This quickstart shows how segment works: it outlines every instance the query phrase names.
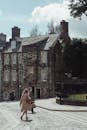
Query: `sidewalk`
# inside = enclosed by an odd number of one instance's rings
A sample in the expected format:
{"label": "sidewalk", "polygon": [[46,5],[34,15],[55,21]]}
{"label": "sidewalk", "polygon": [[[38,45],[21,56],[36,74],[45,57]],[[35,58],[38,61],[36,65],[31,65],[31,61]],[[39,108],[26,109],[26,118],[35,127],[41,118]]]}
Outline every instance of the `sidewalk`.
{"label": "sidewalk", "polygon": [[49,98],[51,99],[46,99],[36,100],[35,102],[37,107],[48,110],[53,111],[59,111],[72,112],[87,112],[87,107],[85,106],[79,106],[65,105],[61,105],[56,103],[56,98]]}

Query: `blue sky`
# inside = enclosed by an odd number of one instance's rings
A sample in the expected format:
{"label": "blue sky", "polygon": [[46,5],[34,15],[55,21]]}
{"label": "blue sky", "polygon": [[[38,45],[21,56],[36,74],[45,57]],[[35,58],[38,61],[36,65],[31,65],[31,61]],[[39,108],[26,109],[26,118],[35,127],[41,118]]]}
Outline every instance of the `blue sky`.
{"label": "blue sky", "polygon": [[11,28],[14,26],[19,26],[21,29],[21,36],[29,36],[31,29],[34,25],[38,25],[39,26],[39,30],[41,33],[46,31],[47,27],[47,23],[53,19],[54,20],[54,24],[59,24],[59,22],[63,19],[64,19],[69,22],[69,32],[71,37],[86,37],[87,33],[87,26],[86,24],[87,18],[83,17],[83,18],[80,22],[78,19],[74,19],[70,17],[69,10],[67,4],[68,6],[68,0],[0,0],[0,32],[7,34],[7,37],[11,37]]}

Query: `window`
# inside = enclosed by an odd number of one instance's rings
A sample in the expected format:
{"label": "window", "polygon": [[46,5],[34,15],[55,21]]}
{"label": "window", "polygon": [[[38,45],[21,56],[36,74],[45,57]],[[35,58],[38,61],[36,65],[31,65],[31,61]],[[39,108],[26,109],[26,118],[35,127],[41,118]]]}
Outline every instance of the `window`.
{"label": "window", "polygon": [[5,91],[3,94],[3,98],[4,100],[8,100],[9,98],[9,93]]}
{"label": "window", "polygon": [[11,56],[12,64],[16,64],[16,53],[13,53]]}
{"label": "window", "polygon": [[9,73],[10,74],[9,70],[5,70],[4,73],[4,81],[9,81],[10,79],[9,75],[10,77]]}
{"label": "window", "polygon": [[47,63],[47,52],[45,51],[41,51],[41,62],[43,63]]}
{"label": "window", "polygon": [[4,54],[4,64],[7,65],[8,65],[10,60],[9,59],[9,54]]}
{"label": "window", "polygon": [[41,81],[46,82],[47,80],[47,75],[48,71],[47,68],[45,68],[41,70]]}
{"label": "window", "polygon": [[16,81],[17,79],[17,71],[16,70],[12,70],[12,81]]}

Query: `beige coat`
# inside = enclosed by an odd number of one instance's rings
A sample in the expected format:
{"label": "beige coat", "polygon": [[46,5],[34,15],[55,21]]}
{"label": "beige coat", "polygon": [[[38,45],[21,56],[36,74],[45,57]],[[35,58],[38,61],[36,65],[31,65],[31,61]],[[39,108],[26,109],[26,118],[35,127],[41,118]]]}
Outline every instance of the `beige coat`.
{"label": "beige coat", "polygon": [[28,97],[30,96],[26,93],[22,95],[20,101],[21,108],[21,112],[25,111],[29,111],[27,110],[31,111],[32,107],[31,101],[31,97]]}

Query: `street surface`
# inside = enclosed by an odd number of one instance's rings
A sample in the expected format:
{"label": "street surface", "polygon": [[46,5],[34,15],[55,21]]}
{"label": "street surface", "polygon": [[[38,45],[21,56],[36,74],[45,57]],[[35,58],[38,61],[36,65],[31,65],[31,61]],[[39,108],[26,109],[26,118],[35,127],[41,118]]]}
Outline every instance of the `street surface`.
{"label": "street surface", "polygon": [[[28,117],[30,121],[29,122],[21,121],[20,118],[20,109],[19,102],[3,102],[1,103],[0,104],[0,130],[87,130],[87,112],[67,112],[49,111],[38,107],[36,108],[35,109],[35,114],[31,114],[31,112],[28,112]],[[47,108],[58,109],[65,110],[63,109],[69,110],[67,109],[78,110],[87,110],[87,107],[72,106],[64,105],[59,105],[55,103],[55,99],[45,99],[43,100],[37,100],[36,103],[39,106],[43,106]]]}

